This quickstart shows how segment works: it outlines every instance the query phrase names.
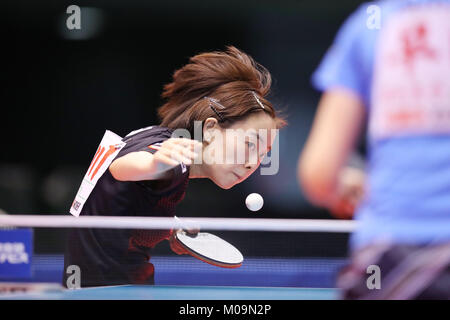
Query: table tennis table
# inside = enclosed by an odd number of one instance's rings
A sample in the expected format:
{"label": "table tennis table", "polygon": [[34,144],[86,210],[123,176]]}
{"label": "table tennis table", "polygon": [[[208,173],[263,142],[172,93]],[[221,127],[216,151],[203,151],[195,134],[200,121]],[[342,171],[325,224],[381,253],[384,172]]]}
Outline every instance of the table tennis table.
{"label": "table tennis table", "polygon": [[63,255],[34,255],[32,261],[32,278],[17,282],[11,279],[5,282],[44,284],[49,285],[50,289],[34,291],[29,291],[5,295],[0,295],[0,299],[91,300],[239,300],[326,300],[339,299],[339,291],[335,287],[335,276],[339,269],[344,265],[345,261],[340,259],[313,259],[247,258],[241,268],[234,269],[220,268],[202,262],[190,256],[168,256],[162,257],[154,256],[151,260],[157,271],[155,277],[155,285],[148,286],[142,285],[127,285],[98,287],[75,289],[64,289],[61,284],[64,262]]}
{"label": "table tennis table", "polygon": [[120,286],[99,287],[76,289],[65,289],[36,292],[13,294],[2,296],[0,299],[41,300],[333,300],[338,298],[338,290],[330,288],[296,288],[252,287],[198,286],[166,286],[124,285]]}

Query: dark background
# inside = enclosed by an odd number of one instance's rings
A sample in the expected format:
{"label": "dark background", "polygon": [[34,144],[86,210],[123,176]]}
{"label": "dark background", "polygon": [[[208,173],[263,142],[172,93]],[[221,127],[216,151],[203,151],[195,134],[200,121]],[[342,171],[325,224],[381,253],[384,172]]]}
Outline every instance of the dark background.
{"label": "dark background", "polygon": [[[11,214],[67,214],[85,171],[105,130],[109,129],[122,136],[135,129],[159,123],[155,111],[162,103],[160,95],[164,84],[170,82],[172,73],[187,62],[189,57],[201,52],[224,49],[228,45],[234,45],[249,54],[271,71],[274,81],[271,100],[277,108],[285,110],[290,124],[280,134],[280,170],[276,176],[260,176],[257,172],[246,181],[230,190],[222,190],[209,181],[192,179],[185,199],[178,209],[178,216],[195,216],[305,218],[331,218],[327,211],[311,207],[304,198],[295,176],[296,163],[309,129],[320,94],[311,87],[310,78],[344,20],[362,2],[357,0],[205,1],[129,1],[103,1],[8,1],[2,3],[2,48],[1,129],[3,140],[0,162],[0,208]],[[309,243],[304,254],[315,255],[312,249],[332,243],[329,254],[339,254],[345,251],[346,235],[313,235],[303,234],[292,237],[291,243]],[[66,8],[72,4],[80,5],[82,30],[67,30],[66,25]],[[37,232],[37,251],[61,251],[62,245],[57,236],[39,236]],[[252,192],[260,193],[265,199],[264,208],[255,214],[244,206],[245,197]],[[247,244],[251,254],[269,254],[253,244]],[[271,239],[282,244],[287,241],[284,237],[273,234]],[[237,243],[243,238],[243,234],[235,236]],[[252,239],[265,237],[258,232]]]}

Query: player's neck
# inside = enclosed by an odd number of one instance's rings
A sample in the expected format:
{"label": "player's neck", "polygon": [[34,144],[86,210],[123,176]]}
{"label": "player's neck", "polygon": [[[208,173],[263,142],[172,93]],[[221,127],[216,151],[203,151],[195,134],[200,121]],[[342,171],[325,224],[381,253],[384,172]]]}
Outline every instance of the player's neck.
{"label": "player's neck", "polygon": [[189,177],[190,179],[197,178],[208,178],[208,176],[205,169],[206,169],[203,163],[201,164],[195,164],[195,163],[191,165],[189,171]]}

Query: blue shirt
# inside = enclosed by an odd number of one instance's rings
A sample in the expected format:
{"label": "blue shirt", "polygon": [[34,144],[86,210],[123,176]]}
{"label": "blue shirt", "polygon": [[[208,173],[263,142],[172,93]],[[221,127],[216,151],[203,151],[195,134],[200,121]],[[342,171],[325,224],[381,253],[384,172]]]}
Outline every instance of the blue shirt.
{"label": "blue shirt", "polygon": [[339,87],[349,89],[360,96],[368,112],[368,154],[366,195],[355,215],[360,227],[351,237],[352,248],[358,248],[378,240],[385,240],[401,243],[417,244],[450,241],[450,0],[377,1],[376,2],[363,4],[348,18],[339,31],[333,43],[312,78],[313,85],[319,90],[324,91]]}

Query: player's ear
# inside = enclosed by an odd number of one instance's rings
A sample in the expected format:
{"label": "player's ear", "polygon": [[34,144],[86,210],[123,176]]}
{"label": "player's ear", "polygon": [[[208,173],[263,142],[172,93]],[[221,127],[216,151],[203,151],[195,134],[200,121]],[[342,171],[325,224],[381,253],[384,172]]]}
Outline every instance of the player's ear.
{"label": "player's ear", "polygon": [[211,118],[207,118],[204,122],[203,129],[203,141],[207,143],[209,143],[213,140],[214,134],[213,135],[214,130],[218,129],[219,127],[217,119],[210,117]]}

